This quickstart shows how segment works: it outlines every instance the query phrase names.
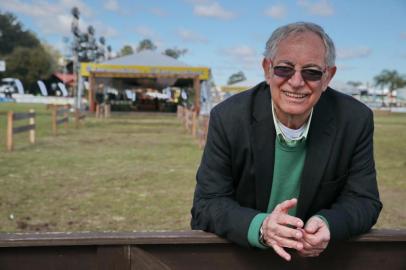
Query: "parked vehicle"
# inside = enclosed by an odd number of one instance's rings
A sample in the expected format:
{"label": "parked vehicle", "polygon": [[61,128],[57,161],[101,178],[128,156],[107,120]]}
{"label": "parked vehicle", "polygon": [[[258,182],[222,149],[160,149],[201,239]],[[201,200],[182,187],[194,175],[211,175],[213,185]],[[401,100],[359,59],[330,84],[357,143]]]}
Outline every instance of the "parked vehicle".
{"label": "parked vehicle", "polygon": [[1,80],[0,87],[0,93],[2,93],[7,97],[11,97],[13,93],[24,94],[24,88],[20,80],[15,78],[4,78]]}

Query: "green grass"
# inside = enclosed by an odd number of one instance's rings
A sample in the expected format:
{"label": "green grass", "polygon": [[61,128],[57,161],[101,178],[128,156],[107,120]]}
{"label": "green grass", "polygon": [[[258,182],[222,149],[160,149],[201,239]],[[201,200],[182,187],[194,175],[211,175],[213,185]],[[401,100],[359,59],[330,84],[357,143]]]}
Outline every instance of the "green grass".
{"label": "green grass", "polygon": [[378,228],[389,227],[406,228],[406,212],[403,205],[406,195],[406,114],[395,114],[385,115],[375,114],[375,133],[374,140],[376,167],[378,175],[378,183],[380,191],[381,199],[383,201],[384,207],[377,224]]}
{"label": "green grass", "polygon": [[[44,106],[10,105],[0,104],[0,110],[28,111],[32,106],[37,112],[37,143],[29,146],[27,134],[20,134],[16,136],[15,152],[5,152],[5,116],[0,114],[0,231],[7,232],[32,231],[123,231],[146,230],[189,230],[190,210],[192,201],[196,170],[202,153],[195,140],[187,133],[173,114],[141,113],[114,114],[111,119],[96,119],[88,116],[84,128],[75,129],[72,122],[67,130],[61,130],[58,136],[52,136],[50,112]],[[406,227],[406,219],[402,204],[406,194],[406,115],[394,114],[388,116],[376,116],[375,153],[382,199],[385,206],[377,226],[389,228]]]}

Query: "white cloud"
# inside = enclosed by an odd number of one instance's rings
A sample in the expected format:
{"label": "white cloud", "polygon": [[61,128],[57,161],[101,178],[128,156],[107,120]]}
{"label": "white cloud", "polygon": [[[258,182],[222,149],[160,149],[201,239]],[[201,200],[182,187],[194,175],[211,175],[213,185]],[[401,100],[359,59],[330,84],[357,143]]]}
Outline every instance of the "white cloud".
{"label": "white cloud", "polygon": [[265,15],[268,16],[269,16],[275,19],[281,19],[285,17],[287,12],[285,6],[281,5],[275,5],[265,10]]}
{"label": "white cloud", "polygon": [[153,15],[155,15],[159,17],[163,17],[167,16],[167,12],[164,10],[158,7],[154,7],[156,8],[151,8],[150,11]]}
{"label": "white cloud", "polygon": [[177,34],[184,42],[199,43],[206,43],[208,42],[207,38],[203,36],[198,33],[187,29],[182,28],[177,30]]}
{"label": "white cloud", "polygon": [[195,4],[202,4],[209,3],[213,0],[184,0],[185,2]]}
{"label": "white cloud", "polygon": [[219,3],[215,2],[208,4],[198,4],[194,6],[194,14],[205,17],[210,17],[227,20],[235,17],[235,13],[234,13],[223,8]]}
{"label": "white cloud", "polygon": [[311,2],[307,0],[298,0],[297,4],[305,8],[309,13],[313,15],[324,16],[330,16],[334,14],[334,9],[332,5],[329,0],[320,0],[317,2]]}
{"label": "white cloud", "polygon": [[240,45],[240,46],[229,48],[223,49],[221,53],[222,55],[226,55],[230,57],[236,65],[241,65],[244,69],[249,68],[258,67],[261,57],[256,51],[256,50],[246,45]]}
{"label": "white cloud", "polygon": [[71,10],[73,6],[79,7],[80,15],[79,26],[82,31],[86,31],[88,25],[92,25],[95,27],[97,36],[102,35],[109,37],[117,35],[117,31],[113,28],[99,21],[91,19],[93,14],[91,9],[82,0],[61,0],[56,3],[49,1],[51,0],[37,1],[34,3],[29,3],[19,0],[9,0],[0,2],[0,8],[15,13],[20,13],[32,18],[34,22],[38,27],[42,33],[46,35],[51,34],[70,35],[72,19]]}
{"label": "white cloud", "polygon": [[341,49],[337,49],[337,58],[343,60],[359,58],[363,58],[367,57],[371,54],[372,50],[370,48],[366,47],[360,47],[358,48],[351,48]]}
{"label": "white cloud", "polygon": [[106,10],[113,11],[119,11],[119,5],[117,0],[106,0],[104,3],[104,7]]}
{"label": "white cloud", "polygon": [[150,28],[147,26],[137,26],[135,29],[135,31],[136,33],[144,38],[152,38],[157,37],[157,35],[154,30]]}

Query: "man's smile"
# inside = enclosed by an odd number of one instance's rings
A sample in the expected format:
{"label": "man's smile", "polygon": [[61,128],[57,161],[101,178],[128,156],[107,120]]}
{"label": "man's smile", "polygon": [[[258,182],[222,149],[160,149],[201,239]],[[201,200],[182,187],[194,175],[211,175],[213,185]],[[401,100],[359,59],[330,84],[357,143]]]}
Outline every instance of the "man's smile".
{"label": "man's smile", "polygon": [[293,92],[282,90],[282,93],[286,96],[290,98],[292,98],[300,100],[305,98],[311,95],[309,94]]}

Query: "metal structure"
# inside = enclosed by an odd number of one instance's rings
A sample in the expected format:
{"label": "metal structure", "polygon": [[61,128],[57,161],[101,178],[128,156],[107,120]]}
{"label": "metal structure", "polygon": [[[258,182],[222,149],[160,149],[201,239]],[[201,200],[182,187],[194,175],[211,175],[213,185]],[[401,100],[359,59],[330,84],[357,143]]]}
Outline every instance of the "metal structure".
{"label": "metal structure", "polygon": [[74,72],[77,76],[76,85],[76,98],[75,107],[81,110],[81,98],[83,94],[83,79],[80,74],[80,64],[83,62],[99,62],[104,60],[110,56],[111,50],[111,46],[106,46],[106,41],[104,37],[100,37],[98,43],[95,36],[95,28],[90,25],[87,28],[87,32],[82,32],[79,27],[80,12],[78,8],[74,7],[71,11],[73,18],[71,29],[73,36],[72,51],[74,67]]}

